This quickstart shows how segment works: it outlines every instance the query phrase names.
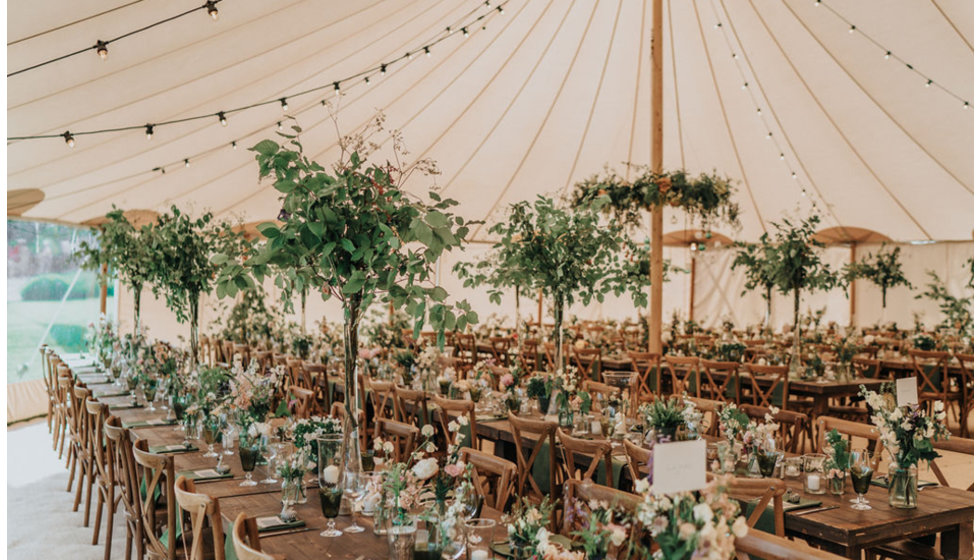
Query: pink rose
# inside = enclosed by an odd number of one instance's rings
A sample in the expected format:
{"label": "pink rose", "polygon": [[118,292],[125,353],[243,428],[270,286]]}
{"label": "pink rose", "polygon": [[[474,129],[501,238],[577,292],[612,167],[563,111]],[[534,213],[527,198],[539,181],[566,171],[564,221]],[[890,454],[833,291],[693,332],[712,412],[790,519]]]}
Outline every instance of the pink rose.
{"label": "pink rose", "polygon": [[450,476],[454,478],[458,477],[463,473],[464,469],[461,463],[455,463],[446,465],[444,471]]}
{"label": "pink rose", "polygon": [[501,385],[505,387],[511,387],[514,383],[514,378],[512,374],[508,373],[501,377]]}

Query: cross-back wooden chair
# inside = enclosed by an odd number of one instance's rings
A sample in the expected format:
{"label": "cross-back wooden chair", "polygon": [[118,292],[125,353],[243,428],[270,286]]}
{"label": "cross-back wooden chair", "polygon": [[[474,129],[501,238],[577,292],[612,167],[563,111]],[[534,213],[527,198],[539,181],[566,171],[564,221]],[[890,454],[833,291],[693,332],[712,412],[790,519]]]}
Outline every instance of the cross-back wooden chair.
{"label": "cross-back wooden chair", "polygon": [[415,425],[420,427],[428,423],[429,417],[427,403],[427,397],[424,391],[405,388],[395,385],[394,387],[395,401],[396,406],[395,411],[395,417],[398,421]]}
{"label": "cross-back wooden chair", "polygon": [[[139,509],[140,505],[139,486],[129,430],[122,427],[118,417],[110,416],[104,423],[107,447],[107,452],[114,457],[115,474],[114,479],[120,492],[119,502],[123,505],[123,510],[127,533],[126,535],[125,556],[126,560],[130,560],[133,545],[135,541],[137,558],[143,558],[143,547],[142,526],[139,521],[140,516]],[[111,535],[107,540],[107,552],[111,542]]]}
{"label": "cross-back wooden chair", "polygon": [[875,358],[868,358],[856,356],[852,360],[852,365],[855,375],[857,376],[875,379],[879,378],[881,375],[881,361]]}
{"label": "cross-back wooden chair", "polygon": [[412,425],[394,420],[386,419],[378,419],[375,424],[374,436],[384,441],[389,441],[393,443],[394,447],[393,460],[396,462],[404,462],[415,449],[417,440],[420,432],[419,428]]}
{"label": "cross-back wooden chair", "polygon": [[880,435],[873,425],[846,420],[831,416],[820,416],[815,420],[816,440],[816,448],[822,450],[826,445],[826,434],[835,429],[848,441],[852,442],[852,449],[858,449],[853,443],[854,437],[866,440],[870,463],[873,469],[877,472],[882,456],[883,446],[879,439]]}
{"label": "cross-back wooden chair", "polygon": [[42,344],[39,349],[41,357],[42,377],[45,387],[45,391],[47,398],[47,404],[46,421],[49,432],[52,432],[52,428],[54,419],[54,407],[57,383],[57,379],[56,372],[52,373],[51,364],[52,351],[46,344]]}
{"label": "cross-back wooden chair", "polygon": [[628,463],[627,464],[631,478],[634,483],[641,479],[649,476],[649,461],[651,450],[638,445],[627,439],[623,439],[623,444],[626,454]]}
{"label": "cross-back wooden chair", "polygon": [[[661,381],[660,376],[660,370],[661,356],[659,353],[632,351],[628,351],[627,354],[631,362],[633,370],[638,376],[639,393],[638,397],[660,394]],[[651,382],[653,386],[651,389]]]}
{"label": "cross-back wooden chair", "polygon": [[970,412],[974,407],[974,400],[975,396],[974,389],[974,355],[965,353],[955,353],[955,357],[959,365],[960,377],[960,391],[962,391],[962,399],[960,403],[958,419],[960,427],[960,437],[969,437],[969,429],[967,420]]}
{"label": "cross-back wooden chair", "polygon": [[457,357],[461,358],[471,365],[475,365],[477,361],[477,357],[476,338],[474,334],[468,333],[456,332],[453,339],[454,349],[454,353]]}
{"label": "cross-back wooden chair", "polygon": [[55,416],[53,432],[53,449],[57,449],[59,461],[63,456],[65,448],[65,441],[68,436],[69,430],[69,410],[71,405],[69,394],[72,384],[71,376],[66,367],[60,365],[54,366],[58,372],[55,391],[55,403],[54,408]]}
{"label": "cross-back wooden chair", "polygon": [[[952,436],[947,440],[937,440],[933,442],[933,447],[938,450],[970,455],[972,457],[974,454],[974,439]],[[930,468],[941,485],[949,487],[950,485],[944,474],[935,460],[929,462]],[[971,478],[970,486],[966,490],[972,492],[974,491],[974,482]]]}
{"label": "cross-back wooden chair", "polygon": [[289,386],[289,398],[288,407],[291,413],[294,418],[309,418],[313,407],[314,393],[312,390],[295,385]]}
{"label": "cross-back wooden chair", "polygon": [[[773,417],[773,421],[780,427],[774,435],[776,442],[780,449],[788,453],[802,453],[808,424],[808,417],[802,413],[780,409]],[[771,413],[768,407],[749,405],[744,403],[738,407],[752,419],[762,422],[766,415]]]}
{"label": "cross-back wooden chair", "polygon": [[91,391],[83,386],[75,385],[72,390],[72,406],[74,418],[74,425],[73,444],[75,456],[79,467],[75,498],[72,511],[77,511],[82,499],[83,487],[85,494],[85,504],[83,526],[88,528],[90,518],[92,491],[95,479],[91,442],[90,418],[85,409],[85,403],[91,396]]}
{"label": "cross-back wooden chair", "polygon": [[584,380],[595,380],[598,376],[598,370],[601,366],[602,358],[602,353],[601,349],[595,348],[576,348],[573,346],[571,350],[572,360],[576,367],[579,377]]}
{"label": "cross-back wooden chair", "polygon": [[236,518],[233,524],[232,531],[232,537],[233,547],[238,560],[281,560],[285,557],[274,555],[262,552],[255,518],[249,518],[245,512],[241,512]]}
{"label": "cross-back wooden chair", "polygon": [[221,346],[222,350],[225,364],[230,367],[232,364],[235,352],[234,350],[235,346],[235,343],[229,340],[221,340]]}
{"label": "cross-back wooden chair", "polygon": [[89,431],[88,437],[93,469],[96,483],[97,503],[94,524],[92,545],[98,544],[98,538],[100,533],[103,507],[106,511],[106,556],[107,560],[110,554],[114,512],[116,499],[114,493],[115,488],[114,458],[109,454],[104,433],[104,424],[108,414],[108,405],[89,398],[85,403],[86,413],[88,417],[87,427]]}
{"label": "cross-back wooden chair", "polygon": [[511,362],[509,352],[513,344],[513,339],[509,337],[489,337],[488,341],[489,343],[492,356],[495,362],[501,366],[506,368],[510,368]]}
{"label": "cross-back wooden chair", "polygon": [[[943,402],[947,410],[951,410],[951,403],[958,401],[958,394],[954,392],[950,384],[949,367],[949,362],[952,356],[948,352],[913,350],[909,351],[917,383],[919,403],[927,410],[932,410],[933,401],[938,400]],[[947,415],[947,425],[949,425],[949,415]]]}
{"label": "cross-back wooden chair", "polygon": [[388,381],[378,381],[367,378],[366,387],[370,389],[369,393],[373,411],[374,418],[377,419],[383,418],[394,419],[397,414],[397,409],[395,391],[395,383]]}
{"label": "cross-back wooden chair", "polygon": [[526,339],[523,342],[523,346],[518,356],[522,371],[527,372],[538,370],[538,340]]}
{"label": "cross-back wooden chair", "polygon": [[687,393],[696,394],[700,359],[695,356],[672,356],[668,355],[663,357],[664,362],[669,372],[671,384],[671,394],[678,394]]}
{"label": "cross-back wooden chair", "polygon": [[740,401],[740,381],[739,370],[740,364],[736,362],[706,360],[702,359],[699,372],[698,397],[718,401],[734,400],[737,405]]}
{"label": "cross-back wooden chair", "polygon": [[[358,429],[359,438],[363,449],[370,449],[369,444],[369,429],[373,429],[373,427],[369,427],[367,423],[365,409],[357,409],[357,420],[356,425],[364,428]],[[329,416],[338,420],[342,424],[346,416],[346,410],[343,401],[335,401],[330,407]]]}
{"label": "cross-back wooden chair", "polygon": [[844,557],[812,547],[802,541],[788,539],[750,528],[746,536],[735,539],[736,560],[748,560],[752,559],[769,560],[844,560]]}
{"label": "cross-back wooden chair", "polygon": [[[613,509],[614,515],[613,522],[621,523],[625,520],[618,519],[615,513],[621,511],[627,513],[636,511],[641,501],[637,495],[587,481],[582,481],[571,479],[565,482],[563,510],[564,514],[561,529],[561,534],[567,537],[571,537],[574,531],[580,531],[588,527],[588,519],[591,512],[590,504],[601,503]],[[629,544],[633,538],[633,528],[639,524],[628,524],[627,538],[618,549],[611,545],[606,557],[620,560],[626,560],[629,549]]]}
{"label": "cross-back wooden chair", "polygon": [[[741,401],[748,404],[765,407],[774,406],[785,408],[788,401],[787,397],[789,385],[788,374],[788,366],[776,366],[752,364],[747,364],[749,374],[741,384],[742,392]],[[766,383],[759,383],[763,378]]]}
{"label": "cross-back wooden chair", "polygon": [[[438,408],[435,412],[442,436],[447,445],[453,441],[453,436],[449,430],[449,423],[458,417],[463,416],[467,417],[468,425],[465,429],[469,432],[469,447],[476,449],[481,449],[481,441],[476,430],[475,405],[473,401],[443,398],[439,396],[432,396],[432,403]],[[442,449],[446,449],[445,445]]]}
{"label": "cross-back wooden chair", "polygon": [[[753,529],[771,502],[773,507],[774,529],[774,535],[781,537],[785,536],[783,496],[787,489],[785,481],[775,478],[758,478],[730,477],[727,486],[727,491],[730,495],[745,499],[757,500],[751,513],[746,518],[746,524]],[[708,479],[711,480],[716,476],[708,472]]]}
{"label": "cross-back wooden chair", "polygon": [[286,370],[290,385],[296,385],[305,388],[310,388],[304,382],[305,380],[303,374],[303,363],[302,359],[288,358],[286,360]]}
{"label": "cross-back wooden chair", "polygon": [[[177,548],[174,535],[176,534],[176,502],[174,492],[174,456],[155,454],[146,451],[147,444],[145,439],[134,442],[132,448],[136,469],[137,480],[145,482],[145,486],[140,487],[140,519],[146,555],[152,560],[175,560]],[[158,510],[161,506],[166,508],[166,520],[159,521]]]}
{"label": "cross-back wooden chair", "polygon": [[689,401],[703,414],[702,423],[703,433],[708,435],[715,436],[719,435],[719,427],[718,416],[719,412],[726,402],[694,397],[685,397],[684,400]]}
{"label": "cross-back wooden chair", "polygon": [[461,458],[464,464],[472,465],[474,469],[474,477],[473,482],[480,496],[484,497],[484,503],[498,511],[506,511],[507,504],[514,495],[514,491],[517,467],[512,461],[471,448],[463,448]]}
{"label": "cross-back wooden chair", "polygon": [[582,384],[582,389],[590,395],[592,400],[592,411],[603,411],[605,403],[608,403],[609,399],[617,397],[620,393],[620,389],[602,382],[589,379],[585,379]]}
{"label": "cross-back wooden chair", "polygon": [[[326,410],[327,404],[331,395],[327,394],[329,390],[329,385],[327,377],[327,369],[325,365],[316,363],[304,362],[302,366],[303,370],[304,381],[310,384],[309,388],[313,391],[314,395],[312,401],[311,414],[315,414]],[[362,393],[366,388],[363,374],[359,380],[360,390]]]}
{"label": "cross-back wooden chair", "polygon": [[273,367],[273,352],[266,350],[256,351],[252,352],[252,358],[254,358],[258,365],[260,371],[265,371]]}
{"label": "cross-back wooden chair", "polygon": [[240,355],[242,362],[242,366],[245,368],[249,368],[251,361],[251,349],[248,344],[240,343],[235,343],[233,346],[233,355]]}
{"label": "cross-back wooden chair", "polygon": [[69,470],[68,482],[66,491],[70,493],[74,480],[77,463],[75,444],[77,425],[77,419],[74,404],[74,378],[66,366],[59,366],[59,392],[64,398],[64,427],[59,445],[59,460],[61,456],[61,452],[66,448],[65,444],[67,440],[66,466]]}
{"label": "cross-back wooden chair", "polygon": [[[538,502],[544,500],[546,495],[556,498],[557,486],[557,469],[556,432],[558,428],[557,423],[545,420],[537,420],[518,417],[509,411],[508,418],[512,438],[515,443],[517,464],[517,478],[516,487],[518,496],[527,497],[533,501]],[[547,449],[549,470],[548,481],[548,488],[542,489],[533,476],[532,470],[536,460],[547,444]],[[524,438],[534,439],[529,451]]]}
{"label": "cross-back wooden chair", "polygon": [[[600,439],[593,440],[576,438],[566,434],[562,430],[558,430],[557,434],[562,453],[563,460],[562,462],[565,479],[591,480],[600,464],[604,462],[604,484],[611,487],[613,483],[613,474],[611,458],[612,447],[609,441]],[[591,459],[587,467],[582,471],[575,459],[577,454]]]}
{"label": "cross-back wooden chair", "polygon": [[[217,499],[205,494],[198,493],[193,481],[181,475],[174,484],[174,492],[177,505],[179,509],[180,522],[183,523],[183,512],[187,513],[189,518],[191,545],[189,549],[187,543],[188,529],[182,530],[183,558],[187,560],[205,560],[206,557],[215,560],[225,560],[225,540],[219,503]],[[205,521],[209,525],[210,531],[205,533]]]}

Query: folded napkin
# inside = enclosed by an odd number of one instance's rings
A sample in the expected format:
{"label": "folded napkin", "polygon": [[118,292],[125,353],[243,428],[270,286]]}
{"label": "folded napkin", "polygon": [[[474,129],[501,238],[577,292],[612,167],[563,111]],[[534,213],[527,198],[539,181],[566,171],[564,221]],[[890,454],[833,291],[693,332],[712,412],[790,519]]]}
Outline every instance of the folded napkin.
{"label": "folded napkin", "polygon": [[109,405],[109,410],[118,410],[135,409],[144,408],[144,405],[132,403],[125,403],[121,404]]}
{"label": "folded napkin", "polygon": [[271,532],[276,531],[301,527],[305,526],[305,521],[298,519],[288,522],[283,522],[279,517],[274,515],[275,516],[261,517],[257,517],[255,519],[259,533]]}
{"label": "folded napkin", "polygon": [[154,419],[143,421],[127,422],[123,422],[123,427],[129,429],[133,428],[157,426],[162,426],[173,425],[177,422],[174,420],[161,419]]}
{"label": "folded napkin", "polygon": [[197,447],[192,444],[186,445],[182,444],[158,445],[149,447],[149,452],[159,454],[173,454],[195,452],[199,450]]}
{"label": "folded napkin", "polygon": [[182,476],[196,482],[204,481],[225,479],[232,478],[231,472],[222,474],[213,469],[200,469],[198,470],[194,470],[180,471],[176,473],[178,477]]}
{"label": "folded napkin", "polygon": [[98,398],[112,397],[123,396],[129,396],[131,393],[128,391],[117,391],[113,392],[112,391],[104,393],[99,392],[95,392],[95,396]]}

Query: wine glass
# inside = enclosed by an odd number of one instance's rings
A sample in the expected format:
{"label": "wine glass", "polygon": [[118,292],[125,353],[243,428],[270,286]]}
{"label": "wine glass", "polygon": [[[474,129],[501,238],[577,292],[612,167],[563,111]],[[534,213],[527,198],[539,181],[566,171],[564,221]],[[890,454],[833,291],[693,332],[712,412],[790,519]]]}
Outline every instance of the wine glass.
{"label": "wine glass", "polygon": [[247,434],[243,434],[239,443],[239,455],[243,471],[245,472],[245,479],[238,485],[245,487],[256,486],[257,482],[253,480],[252,473],[261,454],[261,444],[259,438],[250,436]]}
{"label": "wine glass", "polygon": [[214,447],[221,429],[221,424],[220,420],[217,416],[208,414],[204,419],[201,432],[203,442],[207,445],[208,449],[203,455],[203,457],[218,457],[218,454],[215,452]]}
{"label": "wine glass", "polygon": [[351,513],[352,521],[351,525],[345,528],[343,532],[352,533],[359,533],[365,531],[364,527],[357,524],[356,509],[366,494],[371,478],[371,474],[362,472],[352,473],[348,472],[345,476],[344,485],[344,494],[348,499],[351,506]]}
{"label": "wine glass", "polygon": [[280,481],[276,478],[276,461],[277,457],[280,453],[282,444],[280,443],[270,441],[266,441],[267,436],[263,436],[263,444],[264,453],[267,463],[268,476],[260,482],[264,484],[275,484]]}
{"label": "wine glass", "polygon": [[156,399],[158,384],[157,378],[149,377],[144,380],[143,387],[144,396],[149,406],[148,411],[155,411],[158,409],[153,405]]}
{"label": "wine glass", "polygon": [[851,464],[850,472],[851,476],[852,484],[857,495],[857,501],[849,507],[858,510],[868,510],[873,509],[869,501],[864,497],[868,490],[874,471],[870,464],[868,454],[866,450],[850,452]]}
{"label": "wine glass", "polygon": [[480,497],[473,484],[468,481],[466,481],[457,486],[454,492],[456,500],[464,506],[463,515],[464,519],[472,519],[477,514],[480,503]]}
{"label": "wine glass", "polygon": [[343,481],[342,456],[343,436],[339,434],[332,434],[317,439],[318,457],[318,481],[321,509],[324,516],[328,521],[328,528],[319,534],[323,537],[340,537],[343,533],[335,528],[335,520],[339,511],[344,492]]}
{"label": "wine glass", "polygon": [[227,421],[221,433],[221,442],[224,455],[234,455],[235,440],[237,433],[236,429],[233,423]]}
{"label": "wine glass", "polygon": [[193,411],[191,412],[185,412],[181,421],[181,424],[183,428],[184,438],[182,443],[186,449],[191,446],[191,439],[199,439],[201,436],[201,426],[199,421],[200,411]]}

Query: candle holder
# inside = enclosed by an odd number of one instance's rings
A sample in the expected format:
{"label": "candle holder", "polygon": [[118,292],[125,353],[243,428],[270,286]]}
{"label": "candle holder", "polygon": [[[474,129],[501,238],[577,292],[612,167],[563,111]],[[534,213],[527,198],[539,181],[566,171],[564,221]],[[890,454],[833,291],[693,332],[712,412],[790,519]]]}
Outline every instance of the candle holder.
{"label": "candle holder", "polygon": [[826,494],[826,478],[824,472],[827,456],[823,454],[806,454],[803,458],[803,472],[804,492],[810,494]]}
{"label": "candle holder", "polygon": [[496,524],[495,520],[483,518],[477,518],[465,521],[466,547],[466,560],[489,560],[492,556],[491,546],[493,542],[494,531]]}

